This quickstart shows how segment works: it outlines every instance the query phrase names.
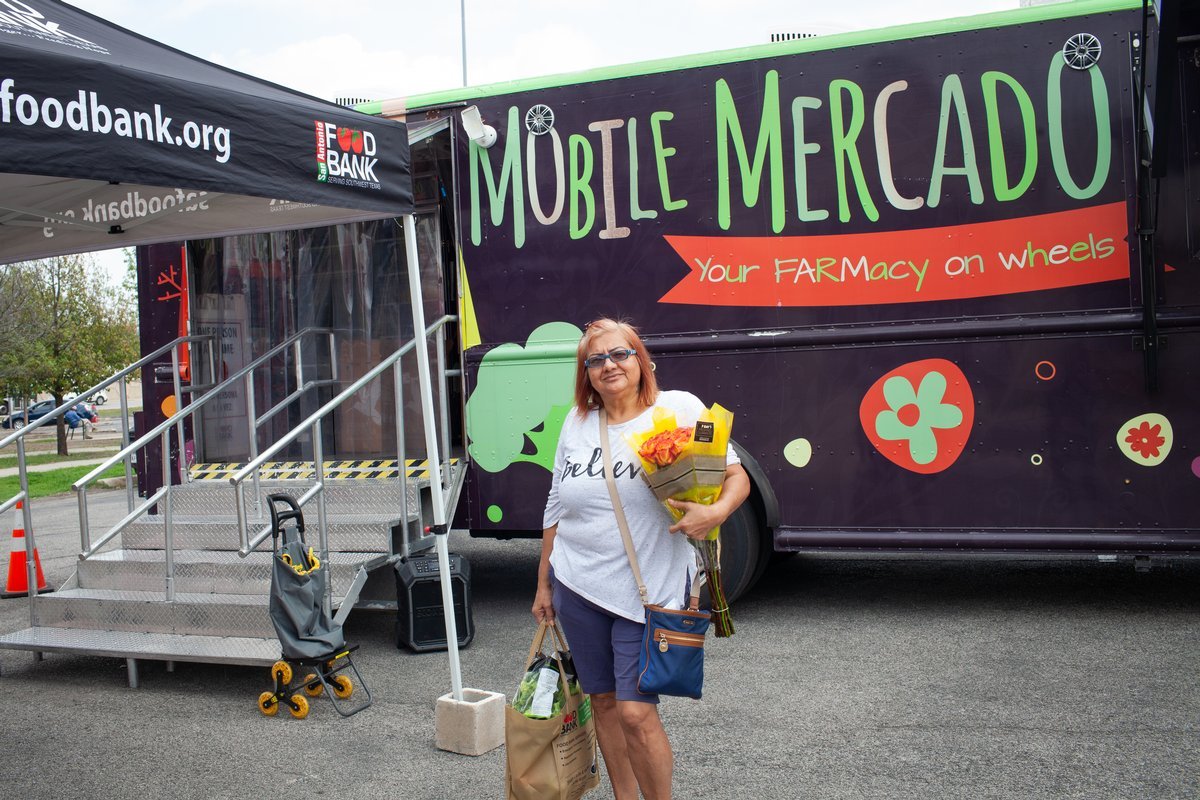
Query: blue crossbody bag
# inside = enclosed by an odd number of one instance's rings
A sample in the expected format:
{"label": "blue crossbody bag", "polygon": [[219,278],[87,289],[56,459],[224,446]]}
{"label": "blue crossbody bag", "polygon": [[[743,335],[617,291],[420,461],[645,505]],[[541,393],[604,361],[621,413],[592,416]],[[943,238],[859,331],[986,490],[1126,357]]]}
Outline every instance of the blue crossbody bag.
{"label": "blue crossbody bag", "polygon": [[618,524],[646,615],[645,627],[639,660],[638,692],[700,699],[703,685],[704,639],[712,617],[707,611],[699,610],[699,590],[703,580],[703,573],[698,573],[691,586],[689,608],[676,610],[649,603],[626,519],[613,476],[606,412],[600,409],[600,438],[606,480]]}

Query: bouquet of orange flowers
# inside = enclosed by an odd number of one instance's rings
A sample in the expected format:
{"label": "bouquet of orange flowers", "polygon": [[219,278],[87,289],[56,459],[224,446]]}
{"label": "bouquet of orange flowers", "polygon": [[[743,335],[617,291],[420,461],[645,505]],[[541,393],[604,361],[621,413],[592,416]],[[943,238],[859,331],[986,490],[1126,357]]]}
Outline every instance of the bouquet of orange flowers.
{"label": "bouquet of orange flowers", "polygon": [[[665,503],[669,499],[710,505],[720,496],[726,465],[726,455],[734,414],[716,403],[703,412],[694,426],[679,426],[672,412],[657,407],[653,413],[654,425],[651,429],[626,436],[628,443],[641,460],[643,477],[657,498],[662,501],[677,522],[684,513]],[[719,555],[719,527],[709,533],[704,541],[691,541],[700,553],[710,594],[715,636],[726,637],[735,632],[721,582]]]}

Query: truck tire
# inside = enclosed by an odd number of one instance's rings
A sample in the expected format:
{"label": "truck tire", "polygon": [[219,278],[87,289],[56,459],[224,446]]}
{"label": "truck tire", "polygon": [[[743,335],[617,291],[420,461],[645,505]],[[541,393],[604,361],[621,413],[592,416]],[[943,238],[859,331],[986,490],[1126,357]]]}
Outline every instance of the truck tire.
{"label": "truck tire", "polygon": [[765,537],[754,503],[746,501],[721,525],[721,565],[722,581],[728,602],[733,603],[750,589],[761,575],[770,553],[763,545]]}

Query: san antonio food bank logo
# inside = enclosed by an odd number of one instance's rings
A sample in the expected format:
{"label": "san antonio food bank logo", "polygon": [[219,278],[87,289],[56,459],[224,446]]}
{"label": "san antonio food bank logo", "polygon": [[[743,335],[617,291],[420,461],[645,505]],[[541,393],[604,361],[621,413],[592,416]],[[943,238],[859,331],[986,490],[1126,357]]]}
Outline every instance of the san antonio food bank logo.
{"label": "san antonio food bank logo", "polygon": [[373,133],[317,120],[315,120],[317,181],[376,189],[381,189],[381,183],[375,172],[378,161],[376,140]]}
{"label": "san antonio food bank logo", "polygon": [[908,363],[894,369],[877,380],[864,396],[860,406],[860,422],[869,440],[880,453],[900,467],[921,474],[938,473],[950,467],[964,450],[973,424],[974,398],[966,377],[956,364],[943,359],[929,359]]}

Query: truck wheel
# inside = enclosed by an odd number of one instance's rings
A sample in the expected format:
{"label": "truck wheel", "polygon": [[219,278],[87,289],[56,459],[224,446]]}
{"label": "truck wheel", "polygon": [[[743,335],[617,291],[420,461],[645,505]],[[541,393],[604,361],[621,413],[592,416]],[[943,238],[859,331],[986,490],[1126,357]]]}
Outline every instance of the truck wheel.
{"label": "truck wheel", "polygon": [[753,503],[746,501],[721,525],[721,574],[727,600],[732,604],[753,586],[762,572],[760,565],[764,564],[769,554],[763,550],[764,534]]}

